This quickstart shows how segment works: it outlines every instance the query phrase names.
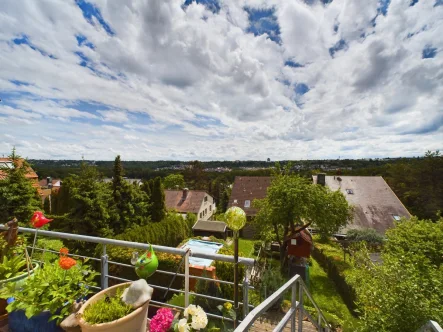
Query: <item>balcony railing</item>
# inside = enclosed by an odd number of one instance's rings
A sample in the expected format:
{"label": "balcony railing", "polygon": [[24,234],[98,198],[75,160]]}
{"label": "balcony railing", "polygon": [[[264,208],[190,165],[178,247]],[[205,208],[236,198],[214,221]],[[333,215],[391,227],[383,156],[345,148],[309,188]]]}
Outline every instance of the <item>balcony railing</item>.
{"label": "balcony railing", "polygon": [[[262,314],[281,299],[288,290],[292,290],[291,307],[273,331],[282,331],[288,322],[291,321],[291,331],[303,332],[303,318],[307,317],[318,331],[329,331],[330,328],[320,309],[319,309],[299,275],[295,276],[264,301],[256,308],[249,303],[249,290],[254,289],[249,283],[251,271],[255,264],[255,259],[240,257],[238,263],[245,266],[245,276],[241,284],[243,295],[243,302],[239,303],[243,310],[243,320],[239,321],[240,325],[235,330],[236,332],[247,331]],[[184,261],[184,273],[177,273],[169,271],[157,270],[156,273],[164,274],[173,278],[178,277],[184,278],[184,290],[170,288],[149,283],[154,289],[169,291],[179,294],[184,294],[185,302],[185,307],[178,306],[152,300],[152,304],[183,310],[189,305],[190,295],[224,303],[226,302],[235,303],[230,299],[215,297],[190,291],[189,281],[191,278],[211,282],[226,284],[234,286],[234,282],[191,275],[189,271],[189,257],[195,257],[234,263],[234,256],[214,254],[193,250],[155,245],[151,245],[155,251],[181,256]],[[133,242],[75,234],[38,230],[38,236],[69,240],[81,241],[102,245],[102,252],[100,257],[93,257],[74,254],[68,254],[71,256],[89,259],[100,263],[100,287],[90,286],[98,290],[107,288],[109,279],[123,282],[132,281],[109,274],[109,265],[113,264],[119,266],[133,268],[135,266],[109,260],[106,249],[109,245],[141,250],[146,250],[150,249],[150,244]],[[315,309],[316,320],[306,311],[303,302],[305,297]],[[35,229],[19,227],[19,232],[23,233],[36,234]],[[210,317],[228,321],[233,320],[216,314],[206,313]],[[36,247],[35,251],[44,251],[59,254],[57,252],[43,248]],[[0,225],[0,230],[6,230],[6,226]]]}
{"label": "balcony railing", "polygon": [[[230,299],[215,297],[190,291],[189,280],[192,279],[204,280],[209,282],[222,283],[234,286],[234,282],[191,275],[189,272],[189,257],[193,257],[204,258],[219,261],[234,263],[234,257],[226,255],[214,254],[193,250],[155,245],[151,245],[155,251],[165,253],[182,256],[184,260],[184,274],[161,270],[157,270],[156,273],[164,274],[174,278],[179,277],[184,278],[184,290],[171,288],[166,287],[149,283],[152,288],[179,294],[184,294],[185,303],[185,307],[178,306],[152,300],[152,304],[160,305],[182,310],[189,305],[189,301],[190,295],[220,302],[221,304],[226,302],[235,303]],[[109,279],[123,282],[132,281],[131,280],[119,277],[109,274],[109,265],[116,265],[125,267],[134,268],[133,265],[126,264],[109,260],[106,249],[107,245],[117,246],[144,251],[150,249],[150,244],[146,244],[119,240],[67,233],[38,230],[38,236],[69,240],[82,241],[90,243],[101,244],[103,249],[100,257],[93,257],[74,254],[69,254],[69,256],[79,257],[95,261],[100,262],[100,287],[90,286],[98,290],[107,288]],[[242,308],[244,317],[248,315],[249,309],[254,308],[249,302],[249,290],[254,289],[249,283],[250,271],[255,264],[255,260],[250,258],[239,257],[238,264],[244,265],[246,270],[245,277],[239,286],[242,287],[243,297],[243,302],[238,302]],[[35,229],[19,227],[19,232],[23,233],[36,234]],[[231,321],[232,319],[215,314],[207,313],[209,317]],[[40,251],[52,252],[58,254],[58,252],[36,247],[35,250]],[[6,230],[6,226],[0,225],[0,230]]]}

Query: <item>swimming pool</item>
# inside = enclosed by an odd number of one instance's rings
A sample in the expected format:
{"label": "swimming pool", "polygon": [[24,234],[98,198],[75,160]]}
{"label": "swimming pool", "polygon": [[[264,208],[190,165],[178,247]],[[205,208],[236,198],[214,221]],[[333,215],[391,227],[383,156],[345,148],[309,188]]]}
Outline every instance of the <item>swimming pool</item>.
{"label": "swimming pool", "polygon": [[[197,252],[212,253],[214,254],[218,252],[221,247],[223,247],[223,244],[215,242],[200,240],[192,239],[182,246],[183,249],[191,248],[191,256],[193,252]],[[189,257],[189,264],[196,265],[206,267],[210,266],[213,260],[209,259],[200,258],[194,257]]]}

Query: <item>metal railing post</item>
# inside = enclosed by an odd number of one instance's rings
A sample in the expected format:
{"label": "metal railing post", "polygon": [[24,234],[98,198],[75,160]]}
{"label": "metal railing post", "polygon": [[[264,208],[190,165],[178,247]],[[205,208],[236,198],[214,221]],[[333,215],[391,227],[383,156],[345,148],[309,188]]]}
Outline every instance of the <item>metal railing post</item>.
{"label": "metal railing post", "polygon": [[248,296],[249,292],[249,283],[247,273],[246,271],[245,276],[243,282],[243,317],[245,317],[248,315],[249,311],[249,300]]}
{"label": "metal railing post", "polygon": [[101,258],[101,286],[102,290],[108,288],[108,256],[106,252],[106,245],[103,245],[103,252]]}
{"label": "metal railing post", "polygon": [[291,304],[291,308],[295,310],[294,311],[291,317],[291,332],[295,332],[296,330],[296,317],[297,299],[297,286],[298,282],[294,282],[294,283],[292,286]]}
{"label": "metal railing post", "polygon": [[299,294],[298,313],[298,332],[302,332],[303,328],[303,290],[303,286],[302,282],[299,282]]}
{"label": "metal railing post", "polygon": [[189,305],[189,256],[190,250],[187,250],[185,254],[185,307],[186,309]]}

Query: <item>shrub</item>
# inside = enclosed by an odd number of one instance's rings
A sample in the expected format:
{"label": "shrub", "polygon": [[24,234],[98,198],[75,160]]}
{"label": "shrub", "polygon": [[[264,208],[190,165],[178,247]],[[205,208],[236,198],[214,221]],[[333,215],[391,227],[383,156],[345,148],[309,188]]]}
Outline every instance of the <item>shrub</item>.
{"label": "shrub", "polygon": [[129,305],[125,303],[121,300],[121,296],[123,292],[124,288],[119,288],[114,296],[110,297],[109,296],[105,296],[96,302],[88,306],[85,310],[83,315],[83,319],[88,323],[92,325],[110,322],[124,317],[131,313],[134,309]]}
{"label": "shrub", "polygon": [[348,231],[346,235],[348,240],[360,242],[363,241],[372,246],[380,246],[382,245],[384,241],[384,237],[378,233],[375,229],[353,229]]}

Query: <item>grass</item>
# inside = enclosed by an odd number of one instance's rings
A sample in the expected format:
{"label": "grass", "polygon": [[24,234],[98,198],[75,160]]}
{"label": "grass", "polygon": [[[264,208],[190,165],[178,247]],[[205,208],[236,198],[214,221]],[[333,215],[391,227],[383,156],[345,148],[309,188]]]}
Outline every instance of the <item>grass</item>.
{"label": "grass", "polygon": [[310,292],[314,299],[314,300],[322,311],[327,321],[336,326],[341,325],[344,331],[354,331],[358,320],[352,315],[339,294],[336,289],[333,281],[329,279],[326,273],[316,261],[312,258],[312,266],[310,266]]}
{"label": "grass", "polygon": [[239,238],[239,250],[240,256],[246,257],[255,258],[254,253],[254,244],[256,241]]}
{"label": "grass", "polygon": [[345,275],[348,270],[352,268],[349,262],[349,255],[347,255],[347,261],[344,260],[344,254],[343,250],[339,244],[330,241],[326,242],[321,241],[314,235],[314,244],[316,248],[320,250],[323,254],[331,259],[341,275]]}

